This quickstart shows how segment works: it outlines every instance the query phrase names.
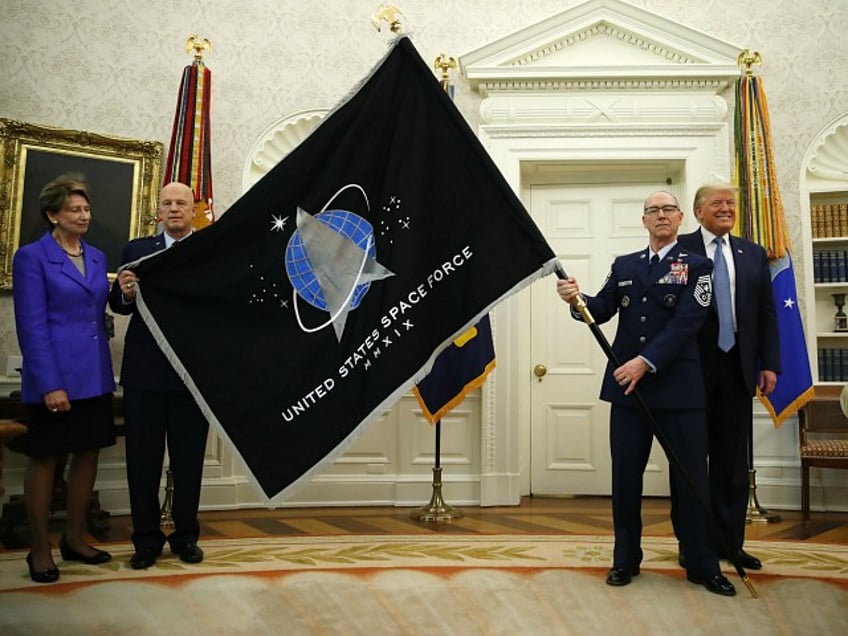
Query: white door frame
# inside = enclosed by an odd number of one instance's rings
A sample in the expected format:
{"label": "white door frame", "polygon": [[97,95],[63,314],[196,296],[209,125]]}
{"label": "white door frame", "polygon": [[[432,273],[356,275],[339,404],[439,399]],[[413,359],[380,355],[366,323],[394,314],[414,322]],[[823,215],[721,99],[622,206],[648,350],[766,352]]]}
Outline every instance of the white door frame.
{"label": "white door frame", "polygon": [[[482,142],[510,185],[520,196],[524,194],[522,168],[530,164],[549,162],[589,163],[603,161],[627,163],[645,161],[667,161],[683,164],[682,203],[690,198],[696,188],[702,183],[728,178],[729,155],[729,128],[724,121],[715,121],[711,126],[701,122],[689,128],[678,125],[673,131],[646,125],[635,131],[632,126],[617,131],[613,125],[606,131],[580,134],[566,128],[549,127],[532,132],[525,127],[505,125],[482,125],[478,132]],[[485,391],[482,428],[481,505],[517,504],[521,496],[530,492],[530,420],[532,369],[530,350],[530,307],[528,290],[510,298],[495,309],[493,323],[498,369]],[[535,284],[553,284],[548,279]]]}

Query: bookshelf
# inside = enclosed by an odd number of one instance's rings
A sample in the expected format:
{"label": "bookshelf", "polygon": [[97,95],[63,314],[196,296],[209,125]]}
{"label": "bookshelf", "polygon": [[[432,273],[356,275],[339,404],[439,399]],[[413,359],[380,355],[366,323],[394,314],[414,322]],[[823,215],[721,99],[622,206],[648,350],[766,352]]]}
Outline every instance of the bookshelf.
{"label": "bookshelf", "polygon": [[801,202],[801,226],[804,243],[804,319],[810,363],[816,385],[840,386],[848,382],[848,317],[837,319],[836,299],[847,304],[842,311],[848,315],[848,302],[842,300],[841,294],[848,300],[848,172],[844,169],[848,162],[848,113],[834,120],[821,130],[805,155],[800,186]]}
{"label": "bookshelf", "polygon": [[[836,300],[841,294],[842,313],[846,313],[845,300],[848,295],[848,186],[846,190],[824,191],[813,191],[809,193],[813,281],[815,293],[815,376],[821,384],[848,382],[848,315],[844,321],[836,319],[837,308]],[[836,322],[840,323],[838,331]]]}
{"label": "bookshelf", "polygon": [[[844,385],[848,380],[848,316],[843,320],[836,320],[837,308],[834,295],[844,295],[848,299],[848,171],[844,170],[848,162],[848,115],[842,115],[822,129],[806,153],[800,186],[803,241],[803,257],[805,300],[805,325],[808,352],[816,385]],[[848,301],[842,311],[848,315]]]}

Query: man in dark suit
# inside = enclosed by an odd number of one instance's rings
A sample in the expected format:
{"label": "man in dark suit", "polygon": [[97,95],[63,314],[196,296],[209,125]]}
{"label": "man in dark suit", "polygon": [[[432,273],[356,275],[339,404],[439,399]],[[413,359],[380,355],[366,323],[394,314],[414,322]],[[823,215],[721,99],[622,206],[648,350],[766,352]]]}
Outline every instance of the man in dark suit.
{"label": "man in dark suit", "polygon": [[776,313],[767,254],[761,246],[730,234],[736,219],[736,185],[719,183],[699,187],[694,199],[694,213],[701,227],[693,233],[680,235],[679,244],[695,253],[716,260],[716,239],[723,238],[722,257],[726,264],[730,286],[731,326],[728,331],[726,344],[720,345],[720,322],[714,294],[714,306],[698,335],[706,387],[709,442],[709,477],[713,512],[728,549],[734,551],[738,564],[747,569],[761,570],[761,561],[743,550],[749,487],[749,442],[753,416],[753,398],[757,386],[765,396],[773,391],[781,368]]}
{"label": "man in dark suit", "polygon": [[[644,204],[642,221],[649,234],[649,248],[616,258],[601,291],[594,297],[583,297],[591,314],[600,325],[618,314],[618,326],[612,348],[622,366],[606,365],[600,398],[611,403],[610,438],[612,465],[612,501],[615,542],[613,564],[605,581],[612,586],[628,585],[639,572],[643,554],[641,548],[641,504],[643,477],[653,439],[653,428],[631,393],[637,388],[694,488],[693,494],[677,466],[672,461],[670,478],[673,490],[679,492],[680,523],[675,529],[688,554],[687,579],[719,595],[733,596],[736,588],[720,572],[718,560],[709,540],[706,506],[709,500],[706,467],[707,439],[704,390],[699,353],[695,337],[707,315],[711,297],[711,261],[677,246],[677,233],[684,217],[675,195],[662,191],[649,195]],[[562,299],[574,305],[581,293],[573,277],[557,282],[557,290]],[[582,318],[572,307],[573,317]]]}
{"label": "man in dark suit", "polygon": [[[121,270],[110,292],[109,305],[118,314],[132,314],[126,335],[120,382],[123,387],[127,472],[133,527],[134,554],[129,563],[134,570],[153,566],[167,540],[172,552],[185,562],[196,563],[202,561],[204,554],[198,545],[199,531],[198,513],[203,464],[208,429],[207,421],[184,384],[162,352],[136,309],[136,293],[139,280],[131,268]],[[194,198],[190,187],[180,183],[169,183],[162,188],[158,213],[164,230],[160,235],[131,240],[122,253],[122,264],[130,263],[173,246],[191,234],[194,211]],[[166,441],[170,468],[174,477],[173,508],[174,531],[166,537],[160,528],[159,491]]]}

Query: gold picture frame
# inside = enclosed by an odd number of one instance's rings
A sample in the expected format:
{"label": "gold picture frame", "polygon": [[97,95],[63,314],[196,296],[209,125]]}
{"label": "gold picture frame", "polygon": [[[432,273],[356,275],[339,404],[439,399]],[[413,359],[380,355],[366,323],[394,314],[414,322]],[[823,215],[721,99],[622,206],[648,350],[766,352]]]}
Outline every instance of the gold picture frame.
{"label": "gold picture frame", "polygon": [[0,289],[12,289],[12,258],[19,246],[38,239],[47,229],[39,212],[38,195],[45,184],[61,174],[74,173],[81,175],[89,186],[92,208],[92,221],[85,240],[106,253],[110,277],[116,272],[124,245],[129,240],[155,232],[158,190],[162,161],[163,146],[161,142],[126,139],[87,132],[41,126],[0,118]]}

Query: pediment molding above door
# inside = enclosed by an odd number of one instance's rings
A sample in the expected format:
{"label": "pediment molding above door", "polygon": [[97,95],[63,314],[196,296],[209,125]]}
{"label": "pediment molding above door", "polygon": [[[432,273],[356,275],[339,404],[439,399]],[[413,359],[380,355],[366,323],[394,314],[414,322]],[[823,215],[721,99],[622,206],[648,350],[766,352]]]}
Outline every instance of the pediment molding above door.
{"label": "pediment molding above door", "polygon": [[743,48],[619,0],[589,0],[581,4],[466,53],[460,57],[461,72],[482,95],[505,91],[545,91],[678,89],[720,91],[738,76],[737,56]]}

